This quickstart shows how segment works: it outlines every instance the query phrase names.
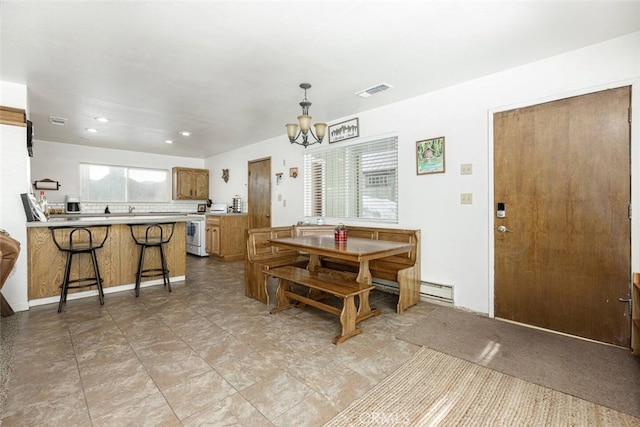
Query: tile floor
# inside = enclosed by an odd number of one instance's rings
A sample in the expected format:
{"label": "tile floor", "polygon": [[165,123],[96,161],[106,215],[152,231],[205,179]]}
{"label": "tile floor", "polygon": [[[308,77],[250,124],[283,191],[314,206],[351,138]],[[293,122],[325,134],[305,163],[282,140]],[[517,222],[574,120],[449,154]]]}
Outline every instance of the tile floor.
{"label": "tile floor", "polygon": [[[266,305],[244,296],[243,263],[188,256],[187,281],[173,283],[173,292],[169,293],[161,286],[143,288],[139,299],[130,291],[106,295],[105,306],[100,306],[96,297],[68,301],[63,314],[58,314],[56,304],[33,308],[25,315],[14,348],[14,362],[2,426],[132,426],[136,425],[165,426],[237,425],[248,426],[321,426],[411,357],[420,347],[394,338],[398,329],[416,322],[435,306],[423,302],[400,315],[395,314],[396,296],[376,291],[371,296],[372,306],[380,308],[383,314],[359,323],[363,333],[336,347],[331,341],[340,328],[338,318],[313,308],[287,310],[272,316]],[[276,283],[271,281],[270,290],[273,296]]]}

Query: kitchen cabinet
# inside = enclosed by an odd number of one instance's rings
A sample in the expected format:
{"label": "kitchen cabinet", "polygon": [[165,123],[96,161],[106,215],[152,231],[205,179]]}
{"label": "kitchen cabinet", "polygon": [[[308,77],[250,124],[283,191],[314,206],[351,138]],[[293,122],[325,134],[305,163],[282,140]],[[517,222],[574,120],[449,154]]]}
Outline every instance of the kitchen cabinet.
{"label": "kitchen cabinet", "polygon": [[217,256],[227,261],[244,259],[245,243],[245,233],[248,226],[248,216],[245,214],[224,214],[222,215],[208,215],[206,219],[206,251],[211,255]]}
{"label": "kitchen cabinet", "polygon": [[209,171],[205,169],[200,169],[177,167],[173,167],[173,175],[172,198],[175,200],[205,200],[209,198]]}

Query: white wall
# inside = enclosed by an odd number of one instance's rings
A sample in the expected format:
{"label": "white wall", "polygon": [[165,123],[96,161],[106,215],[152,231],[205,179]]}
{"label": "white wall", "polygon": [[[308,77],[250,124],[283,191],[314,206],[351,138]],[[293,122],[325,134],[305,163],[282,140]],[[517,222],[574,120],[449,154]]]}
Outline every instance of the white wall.
{"label": "white wall", "polygon": [[51,203],[63,203],[65,195],[80,195],[79,178],[79,163],[89,163],[161,169],[170,169],[176,166],[198,168],[204,168],[204,159],[171,156],[119,150],[99,148],[45,141],[35,140],[33,146],[34,155],[31,159],[31,182],[48,178],[59,182],[61,186],[57,191],[46,190],[47,200]]}
{"label": "white wall", "polygon": [[[245,147],[223,154],[205,160],[205,168],[210,169],[210,197],[214,202],[231,203],[234,196],[239,195],[243,201],[243,210],[246,211],[248,170],[248,161],[267,158],[271,158],[272,180],[271,184],[272,202],[272,225],[293,224],[303,219],[303,203],[302,199],[303,187],[303,178],[300,174],[296,179],[289,177],[289,167],[297,167],[300,173],[302,170],[303,148],[297,145],[291,146],[284,134],[282,138],[275,138]],[[222,178],[222,169],[229,169],[229,179],[226,184]],[[275,173],[284,173],[281,183],[276,185]],[[286,208],[283,207],[283,201],[277,201],[277,194],[282,194],[286,204]]]}
{"label": "white wall", "polygon": [[[359,114],[360,140],[366,140],[375,136],[397,134],[399,145],[399,227],[422,229],[422,280],[455,285],[455,305],[493,315],[493,259],[492,114],[498,111],[630,84],[640,80],[640,32],[603,43],[502,72],[395,104]],[[246,200],[247,161],[267,157],[272,158],[272,226],[289,225],[302,219],[303,178],[302,159],[305,148],[290,145],[285,135],[283,123],[283,136],[205,159],[205,166],[211,170],[211,188],[215,198],[229,199],[238,193]],[[416,175],[416,141],[439,136],[446,137],[446,174]],[[638,176],[640,133],[640,113],[633,118],[632,151],[632,171]],[[640,223],[635,216],[632,221],[632,248],[639,247]],[[460,205],[459,198],[462,192],[473,193],[473,205]],[[461,176],[459,171],[461,163],[473,163],[473,174]],[[632,266],[636,271],[640,266],[640,251],[632,250]],[[640,189],[633,178],[632,201],[639,201]],[[230,169],[231,178],[227,184],[219,177],[223,168]],[[300,173],[297,179],[289,178],[287,169],[298,166]],[[278,187],[275,183],[276,172],[283,172],[283,181]],[[634,105],[639,106],[637,83],[634,87]],[[281,193],[288,206],[276,200]],[[306,149],[326,149],[327,143],[319,147]],[[333,122],[339,122],[352,117],[344,117]]]}
{"label": "white wall", "polygon": [[[491,116],[494,112],[634,83],[640,80],[640,32],[410,99],[406,101],[359,114],[361,141],[388,135],[398,135],[400,160],[399,227],[422,229],[422,280],[455,285],[455,305],[480,312],[493,314],[493,256],[492,139]],[[281,136],[202,160],[69,145],[35,140],[30,180],[49,178],[60,181],[63,186],[58,192],[46,192],[50,202],[62,202],[65,194],[79,193],[77,163],[88,162],[167,168],[175,166],[204,167],[210,170],[210,198],[215,202],[230,203],[236,194],[247,201],[247,161],[270,157],[272,164],[272,222],[273,226],[294,224],[303,218],[303,148],[289,143],[285,134]],[[416,176],[415,153],[416,141],[439,136],[446,137],[446,174]],[[640,115],[635,114],[632,126],[632,202],[637,205],[640,200],[640,187],[636,184],[640,154]],[[632,248],[640,247],[640,222],[635,215],[632,221]],[[463,192],[473,192],[473,205],[459,205],[459,195]],[[460,176],[460,163],[473,163],[473,175]],[[640,270],[640,251],[632,249],[632,269]],[[299,178],[289,178],[289,167],[299,167]],[[227,184],[221,179],[222,169],[229,169],[230,177]],[[640,110],[640,96],[632,96],[636,112]],[[283,172],[283,181],[276,186],[275,173]],[[10,204],[2,198],[2,217]],[[327,149],[327,143],[306,150]],[[3,150],[0,165],[8,167]],[[18,178],[19,193],[26,191]],[[24,221],[24,213],[20,210],[19,220]],[[279,194],[286,202],[286,207],[278,198]],[[339,122],[352,117],[343,117],[334,121]],[[637,82],[634,86],[634,95],[638,93]],[[10,136],[23,142],[24,137]],[[26,273],[23,287],[26,296]]]}
{"label": "white wall", "polygon": [[[2,289],[2,293],[14,311],[23,311],[28,309],[27,292],[27,254],[26,219],[21,200],[20,194],[29,192],[29,160],[26,144],[26,127],[0,125],[0,227],[9,232],[11,236],[21,243],[21,251],[12,273],[8,278]],[[26,86],[5,82],[0,82],[0,105],[23,109],[27,108]]]}

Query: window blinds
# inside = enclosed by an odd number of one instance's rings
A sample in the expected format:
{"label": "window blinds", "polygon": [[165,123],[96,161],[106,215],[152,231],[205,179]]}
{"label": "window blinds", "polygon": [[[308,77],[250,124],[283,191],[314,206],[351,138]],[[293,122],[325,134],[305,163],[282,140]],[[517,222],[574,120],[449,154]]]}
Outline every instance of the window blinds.
{"label": "window blinds", "polygon": [[387,221],[397,221],[398,172],[397,137],[393,137],[351,145],[336,145],[324,150],[319,150],[306,154],[304,160],[304,212],[306,217],[354,218]]}

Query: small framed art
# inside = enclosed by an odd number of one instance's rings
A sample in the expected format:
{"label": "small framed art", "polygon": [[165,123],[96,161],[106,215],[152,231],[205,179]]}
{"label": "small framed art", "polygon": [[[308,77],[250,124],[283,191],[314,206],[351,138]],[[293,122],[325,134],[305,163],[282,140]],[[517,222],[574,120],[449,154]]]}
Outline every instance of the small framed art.
{"label": "small framed art", "polygon": [[359,122],[358,117],[350,120],[329,126],[329,143],[333,143],[348,139],[355,138],[359,136]]}
{"label": "small framed art", "polygon": [[445,136],[419,141],[416,144],[417,175],[425,174],[440,173],[445,173]]}

